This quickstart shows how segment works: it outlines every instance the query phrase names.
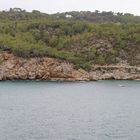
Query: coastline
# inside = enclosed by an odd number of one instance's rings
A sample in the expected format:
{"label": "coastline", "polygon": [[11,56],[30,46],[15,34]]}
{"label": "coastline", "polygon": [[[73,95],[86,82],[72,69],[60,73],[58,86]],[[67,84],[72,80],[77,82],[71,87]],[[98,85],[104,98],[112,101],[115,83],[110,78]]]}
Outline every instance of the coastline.
{"label": "coastline", "polygon": [[60,60],[53,58],[46,57],[40,58],[30,58],[26,59],[24,58],[20,58],[6,52],[2,52],[1,54],[0,52],[0,81],[11,80],[37,80],[41,81],[45,80],[50,81],[88,81],[109,80],[140,80],[140,66],[131,66],[127,64],[107,65],[102,65],[104,66],[99,65],[95,65],[93,66],[91,71],[86,71],[82,69],[75,69],[73,64]]}

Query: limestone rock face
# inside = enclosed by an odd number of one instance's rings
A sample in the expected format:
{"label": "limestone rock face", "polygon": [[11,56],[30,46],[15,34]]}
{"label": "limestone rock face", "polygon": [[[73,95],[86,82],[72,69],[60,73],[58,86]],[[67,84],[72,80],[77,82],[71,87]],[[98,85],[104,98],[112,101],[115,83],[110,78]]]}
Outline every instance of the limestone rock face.
{"label": "limestone rock face", "polygon": [[101,80],[111,79],[122,80],[122,79],[129,80],[140,80],[140,66],[130,66],[127,64],[115,65],[103,66],[97,65],[93,66],[93,69],[89,72],[86,71],[82,69],[77,69],[79,70],[74,69],[74,68],[73,64],[63,61],[56,59],[46,57],[42,58],[34,58],[26,59],[17,57],[12,54],[9,54],[5,52],[1,53],[0,54],[0,80],[50,80],[71,81],[80,81]]}

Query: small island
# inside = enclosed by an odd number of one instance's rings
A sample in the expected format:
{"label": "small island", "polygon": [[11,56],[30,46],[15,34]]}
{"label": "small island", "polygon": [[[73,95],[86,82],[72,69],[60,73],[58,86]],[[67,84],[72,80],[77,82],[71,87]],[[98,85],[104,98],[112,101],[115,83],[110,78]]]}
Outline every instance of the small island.
{"label": "small island", "polygon": [[129,13],[125,13],[101,12],[96,10],[95,12],[84,11],[78,12],[75,11],[62,13],[50,14],[41,13],[40,11],[34,10],[32,12],[28,12],[19,8],[10,8],[10,11],[1,11],[0,14],[0,80],[38,80],[73,81],[84,81],[105,80],[109,79],[122,80],[140,80],[140,16],[135,16]]}

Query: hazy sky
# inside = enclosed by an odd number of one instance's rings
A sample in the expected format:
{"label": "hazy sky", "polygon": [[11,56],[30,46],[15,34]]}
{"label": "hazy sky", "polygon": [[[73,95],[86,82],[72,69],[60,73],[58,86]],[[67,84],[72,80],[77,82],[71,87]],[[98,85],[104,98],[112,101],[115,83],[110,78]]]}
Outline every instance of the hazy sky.
{"label": "hazy sky", "polygon": [[15,7],[19,7],[25,9],[29,11],[34,10],[32,9],[43,11],[41,12],[52,13],[68,11],[95,11],[96,9],[102,11],[106,11],[123,12],[127,12],[132,13],[136,15],[140,15],[140,0],[0,0],[0,10],[2,10],[9,9],[10,7],[14,8]]}

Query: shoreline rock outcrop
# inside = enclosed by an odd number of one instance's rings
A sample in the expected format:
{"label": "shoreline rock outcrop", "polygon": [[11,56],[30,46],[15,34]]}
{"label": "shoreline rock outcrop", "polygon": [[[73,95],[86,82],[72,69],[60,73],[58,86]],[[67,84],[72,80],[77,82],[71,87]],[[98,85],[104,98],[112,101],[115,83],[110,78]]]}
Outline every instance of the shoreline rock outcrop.
{"label": "shoreline rock outcrop", "polygon": [[104,80],[110,79],[121,80],[140,80],[140,66],[119,65],[109,65],[103,66],[97,65],[93,66],[92,71],[88,72],[82,69],[77,69],[79,70],[74,69],[74,65],[65,61],[60,60],[52,58],[45,57],[41,58],[28,58],[30,59],[21,58],[17,57],[12,54],[8,54],[7,52],[2,52],[4,53],[0,53],[0,81],[5,80],[43,80],[64,81],[83,81]]}

